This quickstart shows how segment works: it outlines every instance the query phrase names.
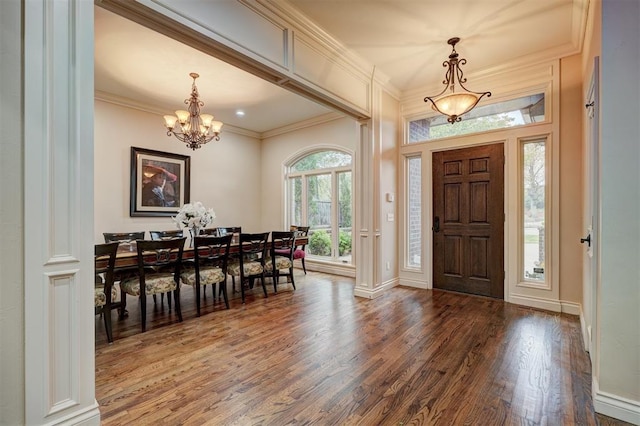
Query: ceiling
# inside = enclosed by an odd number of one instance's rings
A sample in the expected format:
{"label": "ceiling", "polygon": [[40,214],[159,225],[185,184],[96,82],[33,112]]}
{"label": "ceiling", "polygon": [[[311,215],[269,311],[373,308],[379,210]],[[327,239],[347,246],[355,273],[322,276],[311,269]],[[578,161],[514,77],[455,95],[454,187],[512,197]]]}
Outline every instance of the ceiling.
{"label": "ceiling", "polygon": [[[461,57],[469,60],[463,69],[466,75],[494,69],[525,57],[544,59],[556,58],[579,52],[583,38],[588,0],[288,0],[291,4],[358,55],[376,67],[400,93],[415,90],[444,79],[444,69],[441,65],[451,51],[446,41],[453,36],[462,38],[456,49]],[[197,84],[201,99],[205,104],[203,111],[214,115],[225,124],[261,133],[332,112],[328,109],[228,64],[101,8],[95,7],[95,84],[98,98],[117,100],[157,112],[168,113],[183,108],[182,101],[189,96],[192,81],[188,73],[195,72],[200,74]],[[235,115],[238,108],[246,113],[242,118]]]}

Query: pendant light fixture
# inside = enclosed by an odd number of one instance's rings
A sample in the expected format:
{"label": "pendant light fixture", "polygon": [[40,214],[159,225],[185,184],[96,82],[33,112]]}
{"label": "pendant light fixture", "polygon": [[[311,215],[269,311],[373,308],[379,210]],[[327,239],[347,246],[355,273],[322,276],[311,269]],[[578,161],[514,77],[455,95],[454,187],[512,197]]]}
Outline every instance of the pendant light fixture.
{"label": "pendant light fixture", "polygon": [[454,47],[461,39],[457,37],[453,37],[446,42],[452,46],[452,51],[447,60],[443,62],[443,66],[447,69],[443,83],[446,87],[437,95],[432,97],[428,96],[423,99],[426,102],[430,101],[434,110],[448,117],[447,121],[452,124],[461,121],[461,116],[466,113],[472,110],[484,96],[490,97],[492,92],[476,92],[470,91],[462,84],[468,82],[464,76],[460,66],[466,64],[466,59],[460,58]]}

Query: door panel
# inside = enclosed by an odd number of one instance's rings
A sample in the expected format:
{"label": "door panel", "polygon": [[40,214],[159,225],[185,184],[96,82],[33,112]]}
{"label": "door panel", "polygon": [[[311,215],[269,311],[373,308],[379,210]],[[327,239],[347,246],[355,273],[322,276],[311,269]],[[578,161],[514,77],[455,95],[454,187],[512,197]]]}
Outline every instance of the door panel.
{"label": "door panel", "polygon": [[502,143],[433,153],[434,241],[433,259],[434,269],[434,287],[444,289],[500,298],[504,296],[504,153]]}

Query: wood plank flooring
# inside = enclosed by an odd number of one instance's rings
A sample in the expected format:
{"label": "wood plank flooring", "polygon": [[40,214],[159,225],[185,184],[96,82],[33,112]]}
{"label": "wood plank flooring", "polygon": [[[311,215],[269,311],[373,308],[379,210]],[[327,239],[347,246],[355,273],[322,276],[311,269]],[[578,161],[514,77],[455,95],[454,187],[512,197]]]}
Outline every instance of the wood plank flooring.
{"label": "wood plank flooring", "polygon": [[183,323],[177,323],[174,313],[165,308],[148,309],[148,332],[140,333],[139,311],[135,300],[128,299],[129,318],[119,321],[113,311],[115,343],[107,345],[102,321],[96,316],[96,397],[100,405],[103,425],[289,425],[596,425],[597,421],[591,401],[590,362],[582,344],[578,317],[525,308],[491,299],[436,290],[432,291],[396,287],[374,301],[353,297],[354,279],[296,271],[297,291],[282,283],[276,295],[269,281],[267,300],[259,287],[251,291],[244,306],[236,294],[228,311],[222,302],[213,302],[210,289],[204,301],[202,317],[196,317],[192,288],[182,287]]}

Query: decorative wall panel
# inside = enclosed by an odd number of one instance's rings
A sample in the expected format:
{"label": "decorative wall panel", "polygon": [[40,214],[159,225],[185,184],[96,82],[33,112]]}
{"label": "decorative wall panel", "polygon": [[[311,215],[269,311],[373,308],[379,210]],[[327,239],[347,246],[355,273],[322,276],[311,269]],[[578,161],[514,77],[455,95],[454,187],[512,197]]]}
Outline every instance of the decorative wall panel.
{"label": "decorative wall panel", "polygon": [[364,111],[370,110],[369,99],[370,81],[363,79],[361,74],[344,62],[340,61],[321,49],[320,45],[315,44],[303,37],[298,33],[293,33],[293,63],[292,70],[295,75],[333,94],[348,104],[356,107]]}

